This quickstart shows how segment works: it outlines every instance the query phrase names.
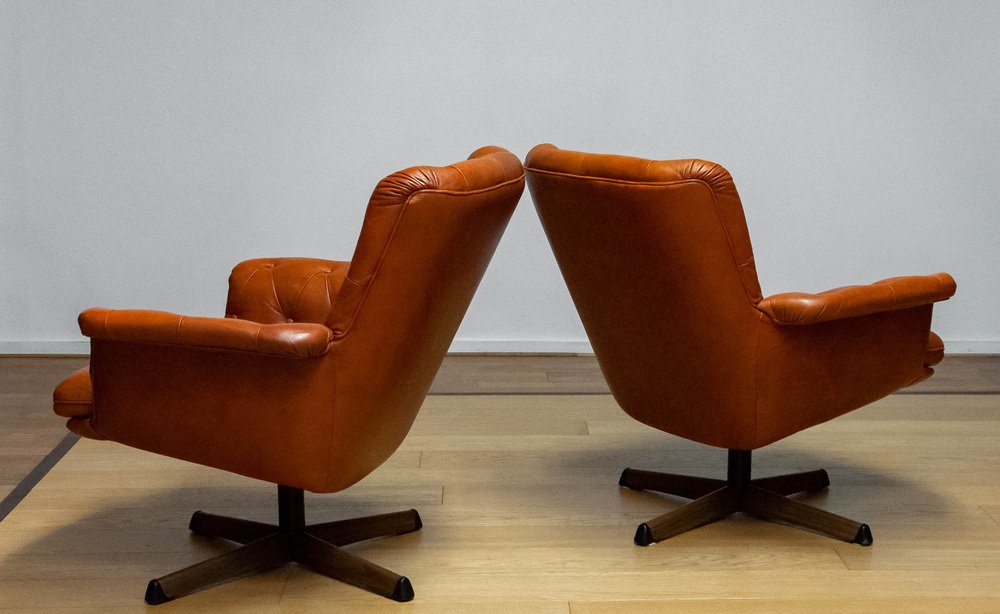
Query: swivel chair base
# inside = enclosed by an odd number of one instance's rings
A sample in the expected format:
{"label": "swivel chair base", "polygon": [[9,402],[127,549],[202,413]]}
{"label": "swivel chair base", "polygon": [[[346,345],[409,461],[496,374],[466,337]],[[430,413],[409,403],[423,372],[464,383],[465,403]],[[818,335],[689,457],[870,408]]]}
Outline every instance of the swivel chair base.
{"label": "swivel chair base", "polygon": [[830,484],[827,471],[821,470],[756,479],[750,479],[751,450],[729,450],[727,479],[723,480],[654,472],[626,468],[620,477],[619,485],[635,490],[650,490],[691,499],[690,503],[638,526],[634,539],[636,545],[647,546],[698,527],[717,521],[736,512],[743,512],[767,521],[784,523],[814,531],[846,542],[869,546],[874,542],[869,526],[786,497],[793,493],[822,490]]}
{"label": "swivel chair base", "polygon": [[414,591],[408,579],[345,551],[340,546],[379,537],[408,533],[421,529],[422,523],[416,510],[317,524],[306,526],[304,519],[304,499],[302,490],[278,485],[279,524],[275,525],[195,511],[190,522],[190,531],[205,537],[217,537],[245,544],[224,554],[150,581],[146,590],[145,601],[151,605],[161,604],[208,587],[241,577],[270,571],[291,562],[296,562],[316,572],[399,602],[413,600]]}

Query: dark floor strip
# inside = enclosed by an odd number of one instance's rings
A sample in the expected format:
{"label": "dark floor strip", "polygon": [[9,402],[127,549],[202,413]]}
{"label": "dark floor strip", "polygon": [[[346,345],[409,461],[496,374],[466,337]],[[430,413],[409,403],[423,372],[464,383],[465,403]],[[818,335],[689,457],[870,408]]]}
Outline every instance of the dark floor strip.
{"label": "dark floor strip", "polygon": [[68,433],[53,450],[38,463],[35,467],[0,503],[0,522],[4,519],[27,495],[34,487],[76,443],[80,437],[73,433]]}

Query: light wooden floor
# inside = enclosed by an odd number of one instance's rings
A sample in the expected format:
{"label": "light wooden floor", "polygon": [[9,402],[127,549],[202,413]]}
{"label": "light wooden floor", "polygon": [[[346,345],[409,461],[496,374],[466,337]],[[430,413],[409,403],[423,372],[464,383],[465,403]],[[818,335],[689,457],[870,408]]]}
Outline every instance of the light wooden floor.
{"label": "light wooden floor", "polygon": [[[722,477],[726,453],[663,434],[628,419],[599,388],[592,357],[484,358],[450,358],[405,443],[386,465],[345,493],[306,496],[310,522],[417,507],[426,525],[419,533],[352,546],[351,550],[412,578],[418,598],[410,604],[396,604],[294,567],[218,587],[157,608],[161,611],[320,612],[632,612],[1000,612],[1000,473],[995,470],[1000,443],[1000,394],[946,394],[956,380],[961,391],[994,392],[996,359],[959,363],[932,394],[899,394],[756,452],[757,475],[826,467],[834,485],[807,501],[871,524],[876,544],[866,549],[739,515],[647,549],[631,545],[635,525],[682,503],[679,499],[619,489],[617,476],[625,465]],[[145,610],[141,597],[147,580],[223,551],[227,545],[190,536],[185,524],[194,509],[274,521],[272,486],[112,444],[80,440],[0,524],[0,612],[25,610],[127,612]],[[1,409],[36,408],[16,428],[0,430],[0,453],[5,461],[44,439],[31,429],[35,421],[55,421],[55,441],[62,437],[61,422],[47,412],[51,388],[79,359],[13,365],[0,358]]]}

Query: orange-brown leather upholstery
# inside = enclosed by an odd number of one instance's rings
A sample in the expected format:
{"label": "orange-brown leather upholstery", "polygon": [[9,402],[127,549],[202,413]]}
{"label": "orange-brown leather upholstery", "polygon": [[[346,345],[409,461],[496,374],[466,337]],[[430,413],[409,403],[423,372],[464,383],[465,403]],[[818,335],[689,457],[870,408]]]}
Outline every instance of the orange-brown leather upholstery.
{"label": "orange-brown leather upholstery", "polygon": [[502,148],[488,147],[475,151],[469,160],[445,167],[415,167],[391,175],[378,184],[371,198],[353,259],[349,263],[303,258],[257,259],[238,264],[231,275],[225,318],[189,317],[154,311],[90,309],[80,315],[81,331],[91,339],[91,367],[71,376],[55,390],[54,408],[73,431],[291,487],[327,493],[346,488],[372,471],[396,449],[408,431],[525,186],[520,160]]}
{"label": "orange-brown leather upholstery", "polygon": [[944,355],[944,344],[940,337],[932,331],[929,334],[927,350],[924,360],[924,366],[928,368],[940,363],[943,359]]}
{"label": "orange-brown leather upholstery", "polygon": [[54,391],[54,412],[61,417],[68,418],[67,427],[77,434],[88,438],[103,439],[103,437],[91,428],[89,418],[93,413],[93,399],[91,382],[88,366],[78,370],[61,382]]}
{"label": "orange-brown leather upholstery", "polygon": [[864,405],[929,376],[944,352],[940,338],[929,331],[933,303],[951,298],[957,286],[948,274],[892,278],[866,286],[850,286],[817,294],[789,293],[763,298],[741,202],[730,174],[718,164],[699,160],[662,161],[565,151],[548,144],[535,147],[526,157],[527,181],[539,216],[608,384],[621,407],[638,421],[679,436],[731,450],[753,450]]}

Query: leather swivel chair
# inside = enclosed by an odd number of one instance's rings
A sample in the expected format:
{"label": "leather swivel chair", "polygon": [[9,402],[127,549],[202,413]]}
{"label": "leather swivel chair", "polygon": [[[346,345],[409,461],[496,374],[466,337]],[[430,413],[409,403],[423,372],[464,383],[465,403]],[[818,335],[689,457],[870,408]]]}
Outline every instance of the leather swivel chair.
{"label": "leather swivel chair", "polygon": [[190,522],[192,532],[245,544],[220,556],[149,582],[145,601],[157,604],[233,578],[268,571],[293,560],[319,573],[401,602],[414,597],[409,580],[339,548],[349,543],[419,530],[421,522],[416,510],[306,526],[302,490],[328,494],[345,489],[369,474],[397,449],[410,428],[522,192],[525,180],[519,159],[503,149],[488,146],[473,153],[469,160],[445,167],[415,167],[390,175],[375,186],[351,262],[300,258],[256,259],[237,264],[230,276],[226,318],[187,317],[156,311],[89,309],[79,317],[82,332],[91,339],[91,364],[63,381],[54,393],[54,412],[68,419],[68,429],[87,438],[103,439],[278,484],[278,525],[195,512]]}
{"label": "leather swivel chair", "polygon": [[956,284],[948,274],[887,279],[867,286],[850,286],[816,294],[791,293],[762,297],[742,205],[730,174],[719,165],[699,160],[659,161],[567,151],[545,144],[536,146],[525,159],[528,186],[545,231],[608,385],[621,408],[641,423],[684,438],[729,450],[726,480],[624,469],[619,484],[632,489],[652,490],[694,500],[637,527],[635,543],[649,545],[740,511],[768,520],[800,526],[848,542],[869,545],[873,540],[868,526],[788,498],[789,494],[823,489],[830,484],[825,470],[751,480],[751,451],[862,406],[930,376],[943,355],[943,342],[930,329],[932,303],[952,297]]}

